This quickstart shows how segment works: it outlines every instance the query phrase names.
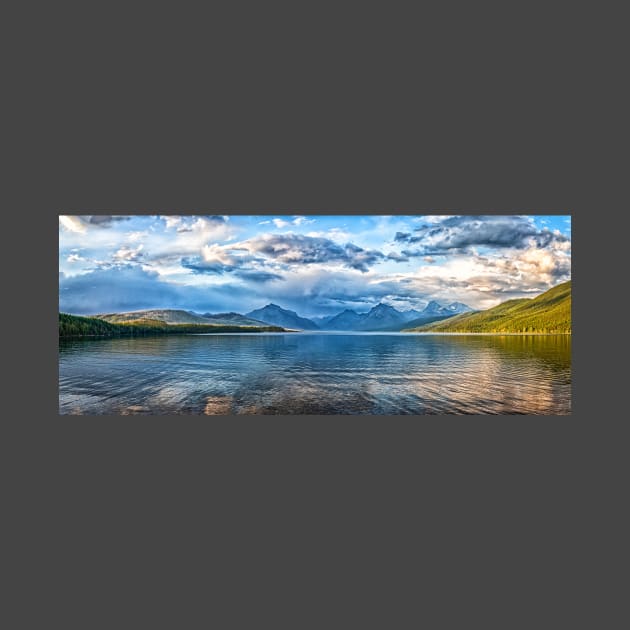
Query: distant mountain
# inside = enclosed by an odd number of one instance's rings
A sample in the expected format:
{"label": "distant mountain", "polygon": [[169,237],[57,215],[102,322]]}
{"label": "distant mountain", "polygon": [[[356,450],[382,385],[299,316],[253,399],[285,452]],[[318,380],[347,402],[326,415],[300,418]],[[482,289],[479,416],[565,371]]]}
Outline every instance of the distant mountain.
{"label": "distant mountain", "polygon": [[470,312],[474,310],[467,305],[460,302],[454,302],[446,306],[442,306],[437,301],[433,300],[428,303],[428,304],[418,315],[418,317],[449,316],[450,316],[466,312]]}
{"label": "distant mountain", "polygon": [[365,313],[359,314],[353,310],[347,309],[333,317],[324,325],[321,327],[330,330],[359,330],[361,324],[367,315]]}
{"label": "distant mountain", "polygon": [[534,298],[527,298],[510,300],[484,311],[460,314],[442,321],[407,329],[411,331],[430,332],[488,332],[499,333],[503,332],[518,333],[532,332],[537,333],[571,333],[571,280],[558,285]]}
{"label": "distant mountain", "polygon": [[376,331],[399,331],[406,326],[416,326],[451,316],[460,309],[473,310],[464,304],[455,302],[445,308],[436,302],[431,302],[422,312],[414,309],[406,311],[400,311],[391,306],[380,303],[366,313],[360,313],[347,309],[320,326],[324,329],[329,330]]}
{"label": "distant mountain", "polygon": [[413,309],[409,310],[400,312],[404,319],[404,321],[410,321],[415,319],[419,317],[421,317],[421,312],[417,310]]}
{"label": "distant mountain", "polygon": [[205,324],[214,323],[202,316],[189,311],[173,309],[152,309],[150,310],[144,310],[120,313],[115,313],[95,315],[94,317],[113,323],[122,323],[136,320],[145,319],[160,321],[169,324]]}
{"label": "distant mountain", "polygon": [[403,324],[398,326],[395,330],[401,331],[405,329],[422,326],[432,322],[441,321],[446,319],[452,317],[451,315],[422,315],[415,319],[408,321]]}
{"label": "distant mountain", "polygon": [[320,328],[324,328],[327,323],[331,320],[337,316],[338,315],[328,315],[326,316],[310,317],[308,318]]}
{"label": "distant mountain", "polygon": [[262,308],[254,310],[246,314],[246,316],[272,325],[281,326],[287,328],[302,330],[318,330],[319,326],[309,319],[301,317],[293,311],[284,309],[277,305],[273,304],[269,304]]}
{"label": "distant mountain", "polygon": [[227,313],[218,313],[214,314],[210,313],[204,313],[202,317],[207,321],[211,323],[235,325],[254,326],[263,326],[267,325],[266,323],[234,312]]}
{"label": "distant mountain", "polygon": [[385,304],[380,303],[374,307],[365,315],[363,320],[360,325],[359,330],[369,331],[370,330],[377,330],[397,325],[401,325],[406,322],[405,315],[393,307]]}

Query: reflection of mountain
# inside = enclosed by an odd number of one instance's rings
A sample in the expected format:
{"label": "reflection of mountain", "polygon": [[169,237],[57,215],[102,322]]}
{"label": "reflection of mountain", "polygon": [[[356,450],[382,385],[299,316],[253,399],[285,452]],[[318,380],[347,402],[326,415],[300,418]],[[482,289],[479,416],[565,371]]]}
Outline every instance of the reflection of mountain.
{"label": "reflection of mountain", "polygon": [[571,280],[558,285],[532,299],[520,299],[510,300],[485,311],[461,314],[446,320],[408,329],[414,331],[461,332],[558,333],[571,333]]}
{"label": "reflection of mountain", "polygon": [[264,307],[247,313],[247,317],[251,317],[266,323],[293,329],[302,330],[316,330],[320,328],[309,319],[301,317],[293,311],[286,310],[275,304],[269,304]]}

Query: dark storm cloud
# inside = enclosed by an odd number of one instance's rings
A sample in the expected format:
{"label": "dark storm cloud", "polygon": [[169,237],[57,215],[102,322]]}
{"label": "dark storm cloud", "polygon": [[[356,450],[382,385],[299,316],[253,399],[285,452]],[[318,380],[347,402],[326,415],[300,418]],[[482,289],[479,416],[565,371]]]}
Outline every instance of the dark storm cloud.
{"label": "dark storm cloud", "polygon": [[385,254],[375,250],[366,250],[351,243],[340,245],[329,239],[295,234],[280,234],[254,238],[246,243],[251,250],[283,263],[290,264],[303,264],[337,262],[347,267],[364,272],[368,272],[370,266],[383,259]]}
{"label": "dark storm cloud", "polygon": [[554,233],[547,228],[540,229],[526,217],[518,216],[453,216],[444,218],[436,223],[423,224],[412,232],[397,232],[394,239],[396,242],[409,244],[422,243],[423,247],[415,252],[402,252],[408,255],[435,255],[457,251],[464,251],[474,246],[497,248],[509,248],[524,249],[533,244],[542,249],[553,243],[561,243],[569,240],[566,236]]}

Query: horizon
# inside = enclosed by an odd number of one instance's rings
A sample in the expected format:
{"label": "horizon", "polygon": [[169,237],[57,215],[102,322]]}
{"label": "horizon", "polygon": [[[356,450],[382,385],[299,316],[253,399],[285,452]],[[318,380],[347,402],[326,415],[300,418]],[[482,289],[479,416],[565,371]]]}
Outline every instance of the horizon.
{"label": "horizon", "polygon": [[347,310],[363,313],[381,303],[401,311],[422,310],[432,300],[444,305],[459,301],[479,311],[513,298],[532,297],[571,279],[571,216],[565,215],[367,215],[363,216],[282,214],[274,215],[59,215],[59,311],[85,315],[158,309],[186,310],[198,313],[252,312],[272,303],[305,317],[325,317]]}

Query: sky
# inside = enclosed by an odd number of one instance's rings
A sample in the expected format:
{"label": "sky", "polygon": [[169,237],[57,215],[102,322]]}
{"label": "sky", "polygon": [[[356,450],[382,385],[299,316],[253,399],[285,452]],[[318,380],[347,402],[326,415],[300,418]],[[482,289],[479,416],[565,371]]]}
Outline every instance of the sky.
{"label": "sky", "polygon": [[571,277],[571,216],[528,215],[369,215],[361,216],[280,214],[251,216],[227,215],[164,216],[160,215],[59,215],[59,309],[63,312],[86,315],[156,308],[175,308],[201,312],[248,312],[272,302],[307,317],[333,314],[349,308],[361,313],[382,302],[403,311],[413,308],[420,310],[432,299],[444,304],[458,301],[480,310],[513,298],[532,297]]}

